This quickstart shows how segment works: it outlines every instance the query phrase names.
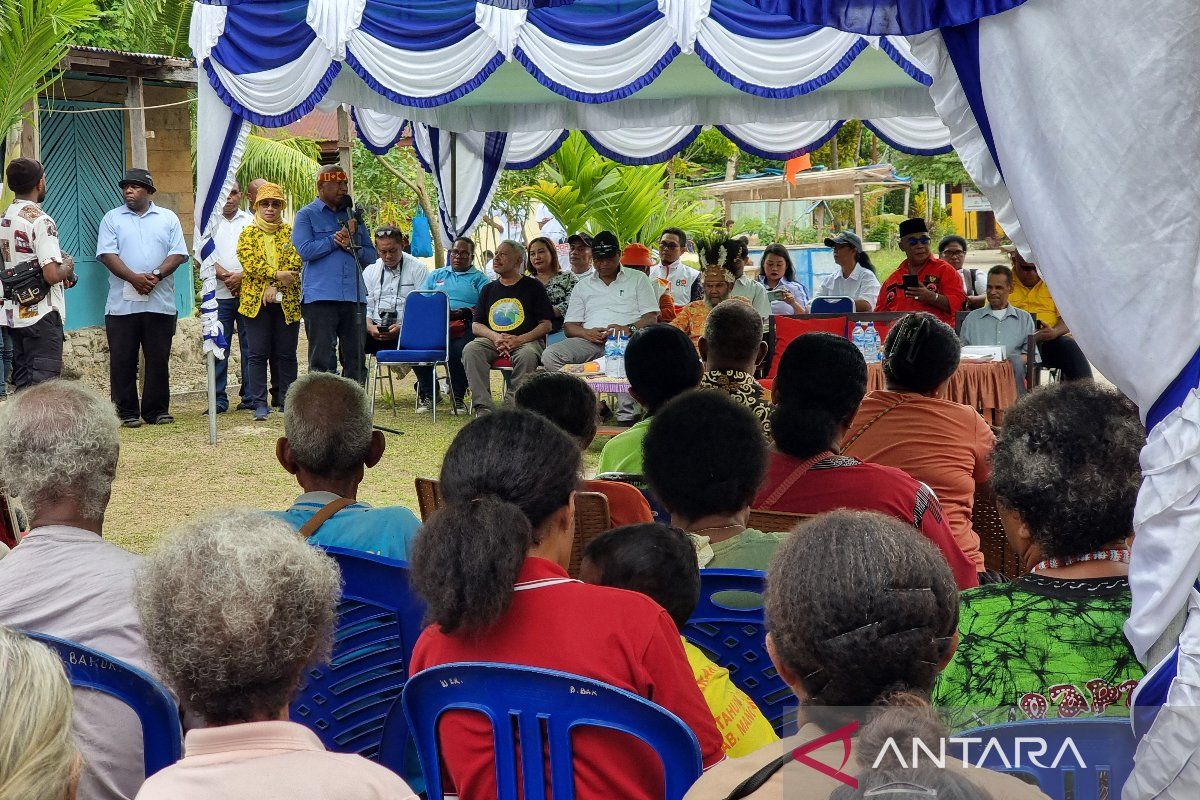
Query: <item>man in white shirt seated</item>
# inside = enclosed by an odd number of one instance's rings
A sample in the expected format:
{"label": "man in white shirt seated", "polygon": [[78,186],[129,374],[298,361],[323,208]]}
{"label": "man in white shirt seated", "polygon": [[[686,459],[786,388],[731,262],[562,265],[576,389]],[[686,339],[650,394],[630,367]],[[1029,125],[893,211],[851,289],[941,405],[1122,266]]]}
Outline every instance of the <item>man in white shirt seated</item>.
{"label": "man in white shirt seated", "polygon": [[698,280],[699,271],[682,263],[682,256],[686,252],[687,240],[686,232],[678,228],[665,228],[660,238],[659,247],[660,264],[651,268],[649,275],[651,280],[661,282],[670,289],[674,303],[678,308],[702,297],[702,282]]}
{"label": "man in white shirt seated", "polygon": [[869,257],[864,250],[861,239],[852,231],[842,231],[837,236],[825,239],[823,244],[834,249],[834,259],[840,270],[825,277],[814,293],[814,297],[848,297],[854,300],[855,312],[869,312],[873,310],[881,288],[879,280],[872,268]]}
{"label": "man in white shirt seated", "polygon": [[1018,397],[1026,392],[1025,369],[1029,355],[1027,351],[1028,337],[1034,334],[1035,328],[1033,317],[1029,312],[1011,305],[1009,299],[1013,286],[1012,270],[1001,264],[988,270],[986,290],[987,305],[971,311],[964,319],[959,334],[964,345],[1004,347],[1005,357],[1011,362]]}
{"label": "man in white shirt seated", "polygon": [[[581,278],[572,291],[564,319],[564,332],[567,338],[551,345],[543,352],[542,363],[546,371],[558,371],[567,364],[582,364],[601,357],[604,353],[604,344],[611,333],[631,337],[635,331],[656,324],[659,311],[658,296],[649,278],[635,269],[623,269],[620,262],[621,250],[617,237],[612,232],[602,231],[592,239],[591,250],[594,271]],[[633,402],[627,395],[621,395],[618,413],[619,421],[633,420]]]}
{"label": "man in white shirt seated", "polygon": [[[0,406],[0,469],[8,493],[18,497],[29,516],[29,531],[0,563],[0,625],[51,635],[87,646],[144,671],[153,671],[134,602],[134,581],[142,558],[104,539],[105,518],[120,455],[119,420],[112,403],[81,383],[56,379],[27,388]],[[78,797],[87,800],[132,800],[144,780],[141,726],[132,709],[120,700],[84,688],[74,689],[73,729],[83,758]],[[136,508],[148,515],[169,498],[151,489],[141,494]]]}
{"label": "man in white shirt seated", "polygon": [[406,252],[408,238],[397,228],[384,226],[376,230],[375,241],[379,259],[364,269],[363,274],[367,297],[365,323],[366,327],[365,352],[370,353],[396,348],[401,327],[406,299],[411,292],[423,285],[428,275],[428,269],[420,260]]}

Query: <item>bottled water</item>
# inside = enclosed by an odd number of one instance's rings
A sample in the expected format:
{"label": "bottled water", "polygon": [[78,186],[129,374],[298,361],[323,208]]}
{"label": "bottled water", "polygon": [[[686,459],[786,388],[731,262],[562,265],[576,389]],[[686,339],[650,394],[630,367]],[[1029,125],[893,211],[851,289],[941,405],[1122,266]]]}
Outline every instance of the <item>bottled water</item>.
{"label": "bottled water", "polygon": [[868,323],[864,332],[864,347],[863,352],[865,360],[869,363],[882,360],[881,339],[873,323]]}
{"label": "bottled water", "polygon": [[610,332],[607,337],[604,348],[604,370],[606,375],[610,377],[616,377],[615,371],[617,368],[617,350],[618,344],[616,334]]}
{"label": "bottled water", "polygon": [[615,360],[615,372],[609,375],[623,380],[626,376],[624,361],[625,353],[628,341],[624,334],[620,334],[616,337]]}
{"label": "bottled water", "polygon": [[852,331],[851,338],[851,342],[863,355],[865,359],[867,358],[866,341],[866,328],[860,323],[856,323]]}

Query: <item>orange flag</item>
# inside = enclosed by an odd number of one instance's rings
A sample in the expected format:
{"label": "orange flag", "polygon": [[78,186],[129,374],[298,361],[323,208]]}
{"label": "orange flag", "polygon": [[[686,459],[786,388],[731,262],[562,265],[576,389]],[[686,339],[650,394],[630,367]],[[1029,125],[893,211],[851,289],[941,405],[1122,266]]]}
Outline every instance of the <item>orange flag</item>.
{"label": "orange flag", "polygon": [[785,165],[785,179],[795,187],[795,180],[796,176],[799,172],[807,170],[811,168],[811,160],[809,154],[805,154],[795,158],[788,160]]}

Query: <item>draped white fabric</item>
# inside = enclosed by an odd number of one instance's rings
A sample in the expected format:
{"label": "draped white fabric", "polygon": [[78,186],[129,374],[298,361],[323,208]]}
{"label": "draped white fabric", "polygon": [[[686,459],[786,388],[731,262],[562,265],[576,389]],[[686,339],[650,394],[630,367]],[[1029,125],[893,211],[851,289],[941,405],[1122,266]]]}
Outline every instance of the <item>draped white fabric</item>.
{"label": "draped white fabric", "polygon": [[734,141],[745,149],[781,154],[789,154],[793,151],[810,148],[814,143],[822,142],[842,125],[842,120],[802,123],[779,122],[775,123],[747,123],[722,126],[722,130],[733,137]]}
{"label": "draped white fabric", "polygon": [[[587,137],[602,151],[622,155],[631,160],[636,160],[652,158],[671,150],[696,130],[696,126],[681,126],[679,127],[644,128],[632,128],[615,131],[604,131],[588,132]],[[654,160],[665,160],[665,158],[658,158]]]}
{"label": "draped white fabric", "polygon": [[358,31],[351,33],[348,50],[376,82],[392,92],[409,97],[422,98],[435,97],[472,79],[485,68],[496,55],[496,42],[483,30],[471,34],[455,45],[441,49],[424,51],[401,51]]}
{"label": "draped white fabric", "polygon": [[[724,70],[740,80],[757,86],[779,89],[831,78],[844,59],[863,44],[864,39],[858,35],[825,28],[803,37],[787,39],[756,39],[731,32],[712,19],[707,19],[701,26],[696,42],[721,65]],[[796,80],[796,76],[808,76],[805,81]]]}
{"label": "draped white fabric", "polygon": [[[915,37],[914,53],[933,73],[932,96],[967,169],[991,200],[1001,224],[1026,255],[1035,257],[1062,313],[1089,359],[1148,415],[1200,346],[1192,299],[1200,295],[1200,230],[1193,211],[1200,206],[1200,184],[1180,165],[1200,161],[1195,111],[1200,101],[1200,8],[1191,0],[1163,0],[1150,15],[1134,0],[1085,5],[1071,0],[1038,0],[978,22],[979,81],[999,165],[991,156],[939,33]],[[1135,516],[1136,539],[1130,573],[1134,607],[1125,632],[1141,659],[1174,641],[1160,641],[1173,617],[1187,606],[1200,566],[1200,399],[1193,385],[1178,407],[1154,426],[1142,455],[1143,483]],[[1161,746],[1175,717],[1164,710],[1149,734],[1159,745],[1144,747],[1123,798],[1196,797],[1200,786],[1194,762],[1200,752],[1196,736],[1178,737]],[[1190,662],[1182,664],[1168,701],[1173,706],[1185,692]],[[1186,619],[1185,638],[1200,626],[1195,605]]]}
{"label": "draped white fabric", "polygon": [[356,108],[354,112],[354,122],[360,138],[367,144],[378,150],[390,147],[400,134],[405,122],[405,119],[369,109]]}
{"label": "draped white fabric", "polygon": [[[424,125],[415,125],[413,129],[413,143],[420,157],[432,172],[438,189],[440,228],[444,244],[449,247],[456,237],[468,235],[478,222],[489,205],[498,182],[495,178],[505,162],[505,146],[490,159],[488,152],[488,138],[498,134],[480,133],[452,134]],[[452,174],[456,174],[457,184],[452,179]]]}
{"label": "draped white fabric", "polygon": [[189,33],[189,44],[197,64],[202,64],[207,59],[212,48],[224,31],[227,6],[196,4],[193,8]]}
{"label": "draped white fabric", "polygon": [[949,130],[939,117],[897,117],[895,118],[882,118],[870,120],[870,124],[882,138],[905,150],[929,153],[945,149],[950,143],[951,138]]}
{"label": "draped white fabric", "polygon": [[307,22],[336,60],[345,59],[347,39],[360,23],[367,0],[308,0]]}
{"label": "draped white fabric", "polygon": [[562,136],[562,130],[550,130],[546,131],[525,132],[514,134],[509,134],[507,165],[517,164],[522,165],[539,162],[556,150]]}
{"label": "draped white fabric", "polygon": [[302,57],[272,69],[240,75],[231,72],[217,60],[209,58],[208,62],[221,84],[235,102],[245,109],[261,115],[270,116],[285,115],[302,105],[324,80],[331,65],[330,53],[320,38],[316,38],[305,50]]}

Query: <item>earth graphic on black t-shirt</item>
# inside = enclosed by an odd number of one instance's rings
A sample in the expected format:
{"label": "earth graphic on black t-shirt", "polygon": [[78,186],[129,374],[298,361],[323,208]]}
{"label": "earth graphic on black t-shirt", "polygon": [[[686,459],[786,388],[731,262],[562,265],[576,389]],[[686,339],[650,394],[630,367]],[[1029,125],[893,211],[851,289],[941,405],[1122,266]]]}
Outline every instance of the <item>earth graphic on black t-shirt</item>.
{"label": "earth graphic on black t-shirt", "polygon": [[492,305],[490,310],[491,326],[495,331],[506,331],[515,329],[523,323],[525,314],[522,304],[515,298],[503,298]]}

